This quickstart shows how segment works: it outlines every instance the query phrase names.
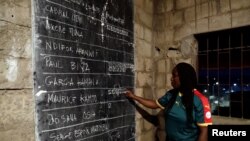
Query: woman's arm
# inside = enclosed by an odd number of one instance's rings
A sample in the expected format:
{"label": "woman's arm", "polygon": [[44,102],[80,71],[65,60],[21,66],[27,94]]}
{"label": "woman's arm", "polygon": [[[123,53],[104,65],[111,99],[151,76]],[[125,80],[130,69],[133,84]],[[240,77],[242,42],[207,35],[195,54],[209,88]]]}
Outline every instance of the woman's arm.
{"label": "woman's arm", "polygon": [[156,101],[155,100],[143,98],[135,95],[130,91],[128,91],[130,90],[126,91],[125,96],[139,102],[141,104],[145,106],[146,107],[153,109],[160,108],[156,103]]}
{"label": "woman's arm", "polygon": [[199,126],[200,132],[199,137],[198,135],[198,140],[196,141],[208,141],[208,127],[206,126]]}

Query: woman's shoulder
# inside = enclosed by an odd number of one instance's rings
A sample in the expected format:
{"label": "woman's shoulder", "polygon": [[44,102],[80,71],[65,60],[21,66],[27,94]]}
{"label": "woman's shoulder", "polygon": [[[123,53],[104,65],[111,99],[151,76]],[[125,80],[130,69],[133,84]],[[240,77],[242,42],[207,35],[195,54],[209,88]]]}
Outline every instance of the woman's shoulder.
{"label": "woman's shoulder", "polygon": [[208,98],[206,96],[196,89],[194,89],[194,102],[196,103],[200,103],[205,104],[209,103]]}
{"label": "woman's shoulder", "polygon": [[171,90],[166,91],[164,95],[161,97],[164,98],[170,99],[172,96],[173,98],[173,96],[176,92],[177,91],[173,89],[169,89]]}
{"label": "woman's shoulder", "polygon": [[165,93],[167,94],[174,95],[174,94],[178,94],[178,90],[176,89],[171,89]]}
{"label": "woman's shoulder", "polygon": [[193,90],[194,94],[194,97],[200,99],[207,99],[207,97],[202,93],[198,90],[196,89]]}

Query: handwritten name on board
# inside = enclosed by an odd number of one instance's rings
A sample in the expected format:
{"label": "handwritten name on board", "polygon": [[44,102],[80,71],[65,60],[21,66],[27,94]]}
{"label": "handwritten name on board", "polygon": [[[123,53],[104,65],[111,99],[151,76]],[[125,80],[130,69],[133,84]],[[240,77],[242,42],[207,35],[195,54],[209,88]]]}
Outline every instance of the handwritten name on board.
{"label": "handwritten name on board", "polygon": [[132,0],[44,0],[46,1],[33,0],[33,38],[34,92],[36,108],[36,141],[70,141],[93,140],[98,141],[135,140],[135,115],[134,108],[124,96],[125,88],[134,88],[134,67],[133,24],[133,9]]}

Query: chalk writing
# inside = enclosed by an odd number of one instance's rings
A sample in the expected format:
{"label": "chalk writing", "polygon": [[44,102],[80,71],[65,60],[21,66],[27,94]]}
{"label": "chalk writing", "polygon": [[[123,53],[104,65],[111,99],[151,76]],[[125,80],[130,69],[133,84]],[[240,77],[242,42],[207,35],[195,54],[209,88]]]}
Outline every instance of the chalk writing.
{"label": "chalk writing", "polygon": [[89,72],[90,70],[88,63],[87,64],[84,60],[83,62],[83,59],[80,59],[80,62],[71,61],[70,64],[72,70],[81,70],[81,72]]}
{"label": "chalk writing", "polygon": [[33,51],[34,55],[34,90],[36,106],[36,141],[85,141],[89,140],[102,141],[134,140],[134,109],[127,99],[123,96],[124,88],[133,88],[134,84],[133,39],[133,23],[132,0],[34,0],[33,7],[33,19],[32,27],[34,35],[32,38],[34,43],[34,47]]}
{"label": "chalk writing", "polygon": [[55,133],[51,133],[49,136],[50,139],[52,139],[52,141],[60,141],[69,140],[73,139],[73,132],[70,132],[65,134],[61,133],[57,134]]}
{"label": "chalk writing", "polygon": [[106,13],[106,16],[108,19],[121,24],[124,25],[125,21],[125,20],[119,17],[116,17],[110,14],[111,13]]}
{"label": "chalk writing", "polygon": [[88,119],[92,119],[95,118],[96,115],[94,111],[84,111],[82,115],[82,116],[84,120]]}
{"label": "chalk writing", "polygon": [[66,32],[66,28],[64,26],[58,25],[51,23],[50,24],[48,19],[45,23],[46,23],[46,27],[47,31],[52,31],[57,32],[61,34],[65,34]]}
{"label": "chalk writing", "polygon": [[109,130],[109,125],[106,123],[103,124],[95,125],[89,127],[85,127],[81,129],[76,130],[74,131],[74,135],[76,138],[83,137],[87,135],[93,134],[99,132],[104,132],[108,130]]}
{"label": "chalk writing", "polygon": [[93,78],[85,78],[81,77],[83,78],[78,78],[78,80],[77,85],[83,87],[83,86],[87,87],[94,86],[98,86],[100,82],[100,80]]}
{"label": "chalk writing", "polygon": [[48,125],[53,125],[63,123],[63,124],[66,123],[77,121],[77,118],[75,114],[72,114],[62,115],[58,117],[57,115],[50,114],[49,113],[47,117],[48,121]]}
{"label": "chalk writing", "polygon": [[82,55],[84,57],[89,57],[93,58],[98,56],[99,52],[100,51],[89,50],[77,47],[76,52],[76,54]]}
{"label": "chalk writing", "polygon": [[108,64],[108,68],[109,72],[125,72],[128,70],[126,69],[131,69],[133,72],[134,66],[135,65],[126,63],[114,62],[109,62]]}
{"label": "chalk writing", "polygon": [[60,60],[56,60],[55,58],[52,58],[48,56],[43,57],[45,58],[46,67],[52,68],[56,68],[61,69],[63,68],[62,63]]}
{"label": "chalk writing", "polygon": [[60,8],[55,7],[50,5],[46,5],[45,8],[45,12],[53,14],[62,18],[69,18],[68,13],[67,11],[63,10]]}
{"label": "chalk writing", "polygon": [[97,96],[95,95],[90,95],[84,94],[86,95],[82,94],[81,94],[80,98],[80,102],[83,104],[96,103],[97,101]]}
{"label": "chalk writing", "polygon": [[69,104],[75,104],[76,102],[76,98],[78,97],[74,96],[69,96],[59,95],[52,93],[48,93],[48,95],[47,102],[50,103],[54,103]]}
{"label": "chalk writing", "polygon": [[73,80],[73,78],[67,77],[57,78],[59,77],[53,76],[46,76],[44,81],[46,82],[44,84],[48,86],[74,86],[75,84]]}
{"label": "chalk writing", "polygon": [[77,14],[73,14],[71,18],[73,22],[81,24],[83,23],[83,17],[82,16]]}
{"label": "chalk writing", "polygon": [[94,5],[90,5],[85,2],[81,0],[63,0],[69,3],[76,4],[80,6],[83,6],[87,11],[96,12],[94,13],[99,13],[100,12],[100,8]]}
{"label": "chalk writing", "polygon": [[73,47],[65,45],[65,44],[58,42],[51,41],[45,40],[46,44],[46,50],[55,51],[62,51],[69,52],[73,53]]}
{"label": "chalk writing", "polygon": [[79,37],[83,38],[83,32],[75,28],[70,27],[69,30],[70,35],[73,37]]}
{"label": "chalk writing", "polygon": [[124,94],[125,90],[120,88],[112,88],[114,89],[109,89],[108,92],[109,95],[117,95],[117,96],[121,94]]}
{"label": "chalk writing", "polygon": [[107,29],[113,32],[126,36],[128,36],[128,32],[118,28],[119,27],[110,26],[112,25],[107,25]]}

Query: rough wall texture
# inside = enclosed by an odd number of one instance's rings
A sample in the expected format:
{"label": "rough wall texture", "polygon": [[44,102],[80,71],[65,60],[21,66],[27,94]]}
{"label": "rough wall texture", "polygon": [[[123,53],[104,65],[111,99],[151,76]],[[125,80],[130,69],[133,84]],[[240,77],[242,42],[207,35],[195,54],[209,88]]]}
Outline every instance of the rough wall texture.
{"label": "rough wall texture", "polygon": [[[154,74],[155,70],[154,69],[156,66],[154,62],[154,51],[153,53],[154,48],[151,48],[154,46],[153,37],[153,0],[134,0],[134,22],[135,44],[135,63],[136,69],[135,67],[136,73],[136,87],[135,91],[136,95],[138,95],[149,98],[154,98],[154,89],[153,85],[155,85],[154,80],[155,82]],[[137,112],[136,115],[136,135],[138,141],[151,140],[155,140],[155,129],[154,125],[149,122],[142,117],[144,116]],[[154,115],[156,111],[140,106],[149,114]]]}
{"label": "rough wall texture", "polygon": [[[165,69],[166,67],[166,90],[171,86],[169,82],[171,75],[171,70],[174,64],[182,61],[191,63],[196,68],[197,52],[197,43],[193,37],[193,35],[198,33],[202,33],[231,28],[243,26],[250,25],[250,0],[183,0],[159,0],[154,2],[154,13],[155,23],[153,28],[155,41],[155,45],[162,51],[161,53],[164,57],[157,62],[166,61]],[[217,116],[214,116],[214,124],[249,124],[250,120],[245,120],[234,118],[225,118]],[[168,49],[173,48],[177,49],[176,52]],[[157,93],[158,97],[165,93]],[[157,87],[156,90],[161,90],[161,87]],[[158,76],[161,73],[157,73]]]}
{"label": "rough wall texture", "polygon": [[[163,95],[167,89],[171,88],[170,82],[171,72],[174,65],[181,61],[188,62],[196,66],[196,54],[188,52],[191,50],[195,52],[196,48],[196,43],[193,39],[193,34],[218,30],[242,26],[250,24],[250,0],[185,0],[134,0],[134,20],[136,71],[136,94],[143,97],[156,99]],[[32,90],[31,29],[31,0],[0,0],[0,100],[0,137],[1,141],[34,141],[34,104]],[[144,119],[140,113],[136,113],[136,136],[138,141],[154,141],[156,132],[164,141],[164,122],[160,111],[152,110],[142,107],[147,113],[158,116],[162,124],[157,128],[151,123]],[[215,124],[242,123],[249,123],[250,122],[237,119],[215,117]],[[183,43],[188,44],[190,49],[180,48]],[[175,47],[177,51],[168,50]]]}
{"label": "rough wall texture", "polygon": [[[195,66],[196,64],[196,54],[190,53],[188,56],[188,49],[180,48],[184,41],[190,42],[188,40],[192,39],[193,34],[213,31],[231,28],[243,26],[250,25],[250,17],[249,13],[250,7],[250,0],[188,0],[184,1],[180,0],[159,0],[154,3],[154,15],[155,21],[154,29],[155,46],[159,47],[162,51],[163,59],[167,60],[166,66],[168,74],[171,64],[182,61],[187,61],[191,63]],[[170,51],[169,52],[169,48],[176,48],[177,50],[175,53]],[[195,49],[195,40],[194,43],[190,45],[191,49]],[[167,87],[170,85],[167,83]]]}
{"label": "rough wall texture", "polygon": [[31,0],[1,0],[0,3],[0,71],[0,137],[0,141],[34,141],[34,118],[33,113],[34,109],[32,91],[32,84],[31,45]]}

